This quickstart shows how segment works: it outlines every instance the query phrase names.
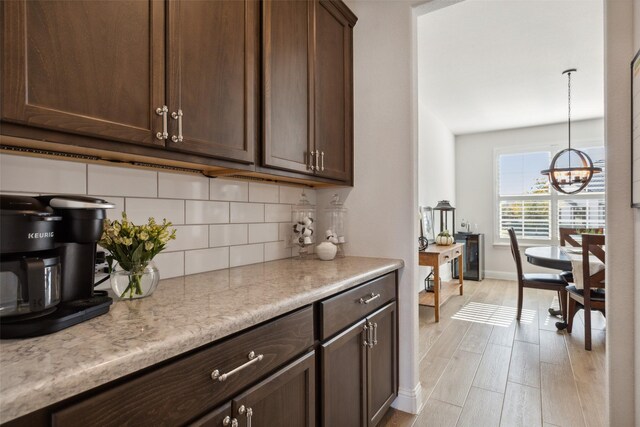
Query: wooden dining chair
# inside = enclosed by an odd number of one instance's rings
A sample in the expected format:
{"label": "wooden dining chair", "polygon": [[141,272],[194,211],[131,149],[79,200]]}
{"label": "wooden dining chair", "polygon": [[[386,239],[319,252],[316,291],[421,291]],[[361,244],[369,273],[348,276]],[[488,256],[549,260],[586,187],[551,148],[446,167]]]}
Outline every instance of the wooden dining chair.
{"label": "wooden dining chair", "polygon": [[[560,246],[568,246],[579,247],[582,245],[576,241],[573,236],[583,234],[586,229],[582,228],[573,228],[559,227],[559,234]],[[604,228],[600,227],[596,228],[589,228],[588,230],[592,231],[593,234],[604,234]]]}
{"label": "wooden dining chair", "polygon": [[520,320],[522,309],[524,288],[529,288],[550,290],[558,292],[562,316],[566,320],[567,295],[566,282],[559,274],[533,273],[523,274],[522,263],[518,242],[513,228],[508,228],[511,246],[511,251],[516,265],[518,282],[518,291],[517,314],[516,319]]}
{"label": "wooden dining chair", "polygon": [[[560,246],[564,246],[581,247],[581,245],[573,236],[585,234],[583,232],[587,229],[559,227],[559,236]],[[572,271],[565,271],[560,274],[568,283],[573,283],[573,275]],[[604,234],[604,228],[599,227],[597,228],[589,228],[588,230],[592,231],[595,234]],[[549,313],[553,313],[551,308]]]}
{"label": "wooden dining chair", "polygon": [[[605,243],[605,236],[596,234],[584,234],[582,237],[582,263],[583,289],[577,289],[573,284],[566,287],[569,296],[568,307],[568,321],[567,332],[572,333],[573,319],[578,309],[583,307],[584,311],[585,339],[585,349],[591,351],[591,311],[596,310],[601,312],[606,316],[605,307],[605,268],[591,275],[590,266],[591,255],[605,264],[605,253],[603,247]],[[575,274],[581,274],[576,271]]]}

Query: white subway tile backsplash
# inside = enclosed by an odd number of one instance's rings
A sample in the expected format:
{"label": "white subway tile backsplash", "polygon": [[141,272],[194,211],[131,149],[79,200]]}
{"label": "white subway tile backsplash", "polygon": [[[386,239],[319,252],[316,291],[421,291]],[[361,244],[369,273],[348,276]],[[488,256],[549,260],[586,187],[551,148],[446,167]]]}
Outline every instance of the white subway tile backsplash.
{"label": "white subway tile backsplash", "polygon": [[194,249],[209,248],[208,225],[184,225],[182,226],[175,226],[176,232],[176,239],[168,242],[166,249],[168,251],[180,251]]}
{"label": "white subway tile backsplash", "polygon": [[0,154],[0,192],[36,195],[50,193],[87,194],[113,202],[117,207],[106,211],[109,219],[121,219],[122,210],[126,211],[129,219],[137,224],[145,224],[153,216],[159,223],[165,218],[173,223],[177,231],[177,239],[168,243],[166,250],[154,258],[162,279],[225,268],[296,256],[298,248],[291,245],[291,208],[299,201],[303,188],[312,204],[316,199],[315,190],[308,188],[224,179],[211,179],[196,175],[73,162],[43,158]]}
{"label": "white subway tile backsplash", "polygon": [[264,205],[256,203],[230,203],[230,223],[253,223],[264,222]]}
{"label": "white subway tile backsplash", "polygon": [[229,202],[203,201],[187,201],[186,203],[186,223],[191,224],[229,223]]}
{"label": "white subway tile backsplash", "polygon": [[88,192],[92,194],[99,194],[119,196],[152,197],[157,197],[158,173],[154,171],[137,169],[88,164]]}
{"label": "white subway tile backsplash", "polygon": [[182,276],[185,274],[184,257],[184,252],[163,252],[156,256],[153,260],[160,273],[160,278],[163,279]]}
{"label": "white subway tile backsplash", "polygon": [[279,186],[279,202],[282,203],[294,205],[298,203],[302,194],[303,188],[299,187],[285,186]]}
{"label": "white subway tile backsplash", "polygon": [[194,274],[227,268],[229,267],[229,247],[222,247],[220,248],[215,248],[189,251],[185,252],[185,274]]}
{"label": "white subway tile backsplash", "polygon": [[285,242],[270,242],[265,244],[264,250],[265,256],[264,262],[271,261],[281,259],[288,258],[292,256],[292,249],[286,247]]}
{"label": "white subway tile backsplash", "polygon": [[166,173],[162,172],[158,174],[158,196],[162,198],[192,199],[205,200],[209,200],[209,178],[191,174]]}
{"label": "white subway tile backsplash", "polygon": [[249,224],[249,243],[253,243],[272,242],[278,240],[278,223],[259,223],[257,224]]}
{"label": "white subway tile backsplash", "polygon": [[290,222],[286,223],[280,223],[279,225],[279,229],[278,240],[284,241],[288,241],[292,236],[292,224],[293,223]]}
{"label": "white subway tile backsplash", "polygon": [[160,199],[132,198],[126,198],[125,202],[127,215],[129,220],[136,224],[143,224],[147,222],[150,217],[154,217],[159,224],[164,218],[176,225],[184,224],[184,206],[185,202],[182,200]]}
{"label": "white subway tile backsplash", "polygon": [[244,182],[228,180],[218,178],[210,180],[210,200],[235,201],[248,201],[248,183]]}
{"label": "white subway tile backsplash", "polygon": [[265,222],[291,222],[291,205],[277,204],[265,204]]}
{"label": "white subway tile backsplash", "polygon": [[87,178],[86,171],[87,165],[83,163],[64,161],[26,156],[18,156],[2,154],[0,158],[0,190],[12,192],[59,193],[76,194],[87,194]]}
{"label": "white subway tile backsplash", "polygon": [[230,267],[233,267],[263,262],[264,258],[264,244],[252,244],[254,245],[234,246],[230,246]]}
{"label": "white subway tile backsplash", "polygon": [[209,245],[212,247],[243,245],[248,243],[248,224],[224,224],[222,225],[209,225]]}
{"label": "white subway tile backsplash", "polygon": [[278,203],[279,199],[279,186],[272,184],[267,184],[251,182],[249,185],[249,201],[252,202]]}

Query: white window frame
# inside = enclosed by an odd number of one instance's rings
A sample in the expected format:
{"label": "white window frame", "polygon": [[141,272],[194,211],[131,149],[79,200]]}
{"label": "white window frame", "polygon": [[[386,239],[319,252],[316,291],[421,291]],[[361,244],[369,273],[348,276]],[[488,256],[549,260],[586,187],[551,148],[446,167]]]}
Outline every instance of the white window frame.
{"label": "white window frame", "polygon": [[[509,239],[500,237],[500,202],[507,200],[550,200],[550,210],[551,216],[550,221],[551,231],[549,239],[528,239],[518,238],[519,245],[523,247],[534,246],[559,245],[558,226],[559,200],[568,199],[582,200],[587,199],[598,199],[605,200],[605,193],[581,193],[570,195],[562,194],[551,188],[549,195],[525,195],[503,196],[499,196],[499,157],[502,155],[548,151],[550,152],[550,160],[559,151],[566,148],[557,144],[546,144],[542,145],[537,145],[502,147],[493,148],[493,208],[494,212],[493,217],[494,222],[493,229],[493,244],[499,246],[510,245]],[[579,148],[586,149],[604,146],[603,141],[595,139],[593,140],[583,141],[579,144]]]}

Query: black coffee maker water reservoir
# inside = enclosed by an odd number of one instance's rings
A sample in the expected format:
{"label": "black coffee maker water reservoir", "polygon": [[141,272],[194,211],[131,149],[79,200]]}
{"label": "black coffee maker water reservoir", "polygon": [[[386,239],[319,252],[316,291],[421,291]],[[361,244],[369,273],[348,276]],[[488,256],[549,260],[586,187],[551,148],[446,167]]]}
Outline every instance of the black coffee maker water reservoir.
{"label": "black coffee maker water reservoir", "polygon": [[[34,198],[0,195],[2,202],[0,268],[0,338],[15,338],[37,336],[54,332],[108,312],[112,299],[104,292],[94,291],[96,245],[101,237],[106,210],[115,206],[101,199],[79,196],[51,195]],[[20,206],[30,206],[31,210],[15,213]],[[43,294],[50,297],[38,303]],[[10,309],[15,306],[22,306],[22,310]],[[20,294],[21,298],[13,298],[14,294]]]}

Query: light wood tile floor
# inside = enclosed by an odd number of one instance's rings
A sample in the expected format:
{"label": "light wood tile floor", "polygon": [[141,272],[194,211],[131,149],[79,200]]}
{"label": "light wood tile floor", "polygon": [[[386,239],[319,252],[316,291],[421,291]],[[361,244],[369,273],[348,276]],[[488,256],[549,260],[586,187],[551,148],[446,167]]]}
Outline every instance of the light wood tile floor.
{"label": "light wood tile floor", "polygon": [[594,312],[591,353],[584,349],[584,327],[582,311],[575,317],[573,333],[558,332],[555,327],[556,318],[548,315],[548,307],[559,305],[555,292],[530,289],[525,290],[522,318],[520,324],[514,320],[518,286],[515,282],[486,279],[481,282],[465,281],[465,296],[451,297],[441,309],[440,322],[435,324],[433,309],[420,306],[420,379],[422,386],[423,407],[417,416],[390,409],[379,425],[398,427],[495,426],[606,426],[605,318]]}

